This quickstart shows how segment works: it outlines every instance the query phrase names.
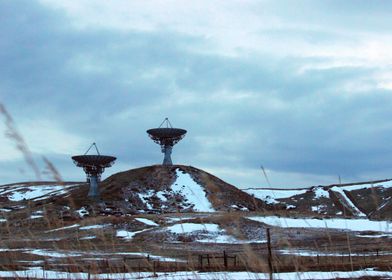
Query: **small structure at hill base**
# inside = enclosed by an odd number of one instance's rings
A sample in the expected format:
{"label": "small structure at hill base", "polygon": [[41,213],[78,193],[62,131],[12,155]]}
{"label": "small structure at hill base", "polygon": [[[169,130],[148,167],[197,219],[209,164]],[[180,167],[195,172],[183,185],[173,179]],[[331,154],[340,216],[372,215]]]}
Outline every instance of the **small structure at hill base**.
{"label": "small structure at hill base", "polygon": [[147,130],[148,135],[153,141],[161,146],[161,150],[164,155],[163,165],[172,165],[171,153],[172,153],[173,146],[183,139],[187,131],[183,129],[177,128],[173,128],[167,117],[158,128],[151,129]]}
{"label": "small structure at hill base", "polygon": [[[105,168],[110,167],[115,163],[116,157],[103,155],[100,154],[97,147],[94,142],[89,148],[84,155],[77,155],[72,157],[73,160],[76,166],[82,167],[87,177],[87,181],[90,185],[89,191],[88,193],[88,197],[95,198],[99,198],[99,193],[98,184],[100,181],[101,176],[105,169]],[[97,155],[86,155],[94,145]]]}

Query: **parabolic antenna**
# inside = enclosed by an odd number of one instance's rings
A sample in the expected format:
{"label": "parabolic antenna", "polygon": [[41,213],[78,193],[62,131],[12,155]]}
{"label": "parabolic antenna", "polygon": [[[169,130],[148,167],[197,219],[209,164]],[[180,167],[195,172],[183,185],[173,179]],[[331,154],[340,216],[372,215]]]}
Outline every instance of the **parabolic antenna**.
{"label": "parabolic antenna", "polygon": [[[105,169],[105,168],[110,167],[115,163],[116,157],[111,156],[101,155],[100,154],[97,147],[94,142],[89,148],[84,155],[78,155],[71,157],[77,167],[82,167],[87,176],[87,180],[90,184],[90,188],[89,190],[88,197],[95,197],[95,198],[99,197],[99,193],[98,184],[100,182],[101,176]],[[94,145],[97,155],[86,155]]]}
{"label": "parabolic antenna", "polygon": [[147,132],[149,136],[153,141],[161,146],[161,150],[164,155],[163,165],[172,165],[171,155],[173,147],[176,144],[182,139],[184,138],[187,131],[183,129],[177,128],[173,128],[167,117],[158,128],[149,129]]}

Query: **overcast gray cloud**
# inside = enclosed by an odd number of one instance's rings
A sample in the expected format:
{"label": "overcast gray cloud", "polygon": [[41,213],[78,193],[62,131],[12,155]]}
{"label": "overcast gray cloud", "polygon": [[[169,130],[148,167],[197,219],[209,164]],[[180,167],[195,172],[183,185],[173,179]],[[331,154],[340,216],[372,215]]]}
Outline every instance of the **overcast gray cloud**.
{"label": "overcast gray cloud", "polygon": [[[388,1],[375,3],[351,1],[300,1],[295,4],[285,1],[198,1],[194,3],[178,1],[131,2],[127,1],[4,1],[0,2],[0,100],[8,109],[42,169],[42,154],[51,160],[67,180],[83,179],[83,175],[68,158],[73,154],[84,152],[91,142],[96,142],[103,152],[118,156],[118,162],[104,176],[122,170],[158,163],[162,160],[159,147],[147,138],[145,130],[160,124],[164,117],[169,117],[174,125],[188,129],[188,135],[175,147],[173,161],[202,168],[238,186],[266,186],[258,167],[264,164],[274,187],[286,187],[335,183],[339,174],[346,180],[379,179],[390,177],[392,150],[389,143],[391,138],[392,38],[388,31],[392,21],[387,15],[392,6]],[[33,179],[33,174],[10,139],[3,137],[0,142],[0,183]]]}

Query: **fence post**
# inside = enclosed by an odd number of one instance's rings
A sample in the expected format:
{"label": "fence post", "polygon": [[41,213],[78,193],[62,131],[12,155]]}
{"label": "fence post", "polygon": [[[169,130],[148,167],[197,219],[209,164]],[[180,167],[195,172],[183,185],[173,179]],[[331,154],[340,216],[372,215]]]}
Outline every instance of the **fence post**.
{"label": "fence post", "polygon": [[210,257],[208,253],[207,255],[207,260],[208,266],[210,269]]}
{"label": "fence post", "polygon": [[362,253],[363,254],[363,258],[365,266],[366,266],[366,257],[365,250],[363,250]]}
{"label": "fence post", "polygon": [[227,256],[226,251],[223,251],[224,263],[225,268],[227,269],[228,267]]}
{"label": "fence post", "polygon": [[270,228],[268,228],[266,229],[267,233],[267,237],[268,253],[268,257],[269,275],[269,279],[272,280],[273,280],[273,270],[272,257],[271,240],[270,232]]}

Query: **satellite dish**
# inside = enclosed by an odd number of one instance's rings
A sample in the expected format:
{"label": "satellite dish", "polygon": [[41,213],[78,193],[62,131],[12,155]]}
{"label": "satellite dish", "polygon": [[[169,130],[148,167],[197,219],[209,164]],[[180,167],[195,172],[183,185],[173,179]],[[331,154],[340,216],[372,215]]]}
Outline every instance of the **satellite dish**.
{"label": "satellite dish", "polygon": [[[90,184],[90,188],[89,190],[88,197],[92,197],[97,198],[99,197],[99,193],[98,184],[100,182],[101,176],[105,169],[106,168],[110,167],[115,163],[116,157],[104,155],[100,154],[97,147],[94,142],[89,148],[84,155],[80,155],[72,156],[72,159],[77,167],[82,167],[87,176],[87,180]],[[97,152],[97,155],[87,155],[88,151],[94,146]]]}
{"label": "satellite dish", "polygon": [[164,155],[163,165],[172,165],[171,153],[174,145],[184,138],[187,131],[184,129],[177,128],[173,128],[167,117],[158,128],[155,128],[147,130],[147,133],[153,141],[161,146],[161,150]]}

